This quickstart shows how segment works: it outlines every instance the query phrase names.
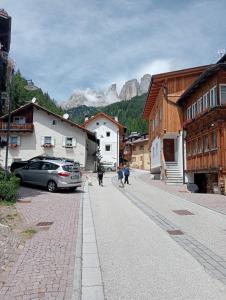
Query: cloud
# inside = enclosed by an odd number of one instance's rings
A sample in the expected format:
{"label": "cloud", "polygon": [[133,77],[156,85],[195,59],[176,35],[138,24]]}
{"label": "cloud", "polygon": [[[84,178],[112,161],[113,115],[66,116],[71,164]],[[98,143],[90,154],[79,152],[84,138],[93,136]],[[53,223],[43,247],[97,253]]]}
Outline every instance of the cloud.
{"label": "cloud", "polygon": [[12,38],[11,55],[16,60],[17,66],[25,77],[32,78],[34,82],[58,101],[66,100],[75,89],[81,89],[94,88],[101,89],[115,82],[120,86],[127,80],[136,77],[140,77],[145,73],[153,74],[193,66],[215,62],[217,58],[217,50],[225,47],[225,28],[224,15],[226,4],[224,0],[213,1],[209,0],[186,1],[180,0],[169,1],[145,0],[111,0],[107,1],[97,0],[31,0],[9,0],[2,0],[1,4],[12,17]]}

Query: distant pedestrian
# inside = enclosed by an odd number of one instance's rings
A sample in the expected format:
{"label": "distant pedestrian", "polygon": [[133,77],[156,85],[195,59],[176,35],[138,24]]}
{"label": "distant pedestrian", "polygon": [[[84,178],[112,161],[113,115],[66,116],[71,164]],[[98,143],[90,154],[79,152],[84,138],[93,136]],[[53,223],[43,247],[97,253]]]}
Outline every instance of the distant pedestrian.
{"label": "distant pedestrian", "polygon": [[118,167],[118,172],[117,170],[119,185],[119,187],[124,187],[123,180],[123,174],[122,167]]}
{"label": "distant pedestrian", "polygon": [[103,178],[104,170],[102,166],[100,164],[97,169],[97,173],[99,185],[103,186]]}
{"label": "distant pedestrian", "polygon": [[124,184],[129,184],[129,181],[130,171],[128,166],[125,166],[123,170],[124,176]]}

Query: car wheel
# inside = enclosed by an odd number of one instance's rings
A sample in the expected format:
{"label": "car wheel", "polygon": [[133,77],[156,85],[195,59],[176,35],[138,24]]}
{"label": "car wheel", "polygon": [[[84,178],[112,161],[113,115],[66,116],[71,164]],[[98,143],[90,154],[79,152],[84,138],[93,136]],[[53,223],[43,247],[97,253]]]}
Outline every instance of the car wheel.
{"label": "car wheel", "polygon": [[48,182],[47,187],[48,191],[51,192],[55,192],[57,190],[57,186],[55,182],[51,180],[51,181]]}
{"label": "car wheel", "polygon": [[72,187],[74,188],[70,188],[68,189],[72,192],[77,190],[77,187]]}
{"label": "car wheel", "polygon": [[15,176],[18,178],[20,186],[21,184],[22,186],[23,180],[22,182],[22,177],[18,175]]}

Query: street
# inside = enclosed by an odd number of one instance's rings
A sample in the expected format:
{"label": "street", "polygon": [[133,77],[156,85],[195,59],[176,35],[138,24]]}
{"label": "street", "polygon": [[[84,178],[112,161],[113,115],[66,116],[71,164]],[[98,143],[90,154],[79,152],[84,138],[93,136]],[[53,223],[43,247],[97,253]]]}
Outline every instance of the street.
{"label": "street", "polygon": [[[225,299],[226,269],[226,238],[225,234],[226,222],[225,215],[198,205],[150,185],[143,178],[143,174],[140,170],[130,176],[131,185],[119,188],[115,174],[106,174],[104,178],[104,187],[98,186],[94,177],[92,186],[88,187],[94,223],[102,280],[102,286],[105,299]],[[84,282],[83,290],[86,291],[89,285],[90,290],[88,297],[83,292],[83,299],[102,299],[99,294],[91,293],[92,287],[94,292],[101,283],[94,284],[90,280],[90,285]],[[87,269],[83,267],[83,279]]]}

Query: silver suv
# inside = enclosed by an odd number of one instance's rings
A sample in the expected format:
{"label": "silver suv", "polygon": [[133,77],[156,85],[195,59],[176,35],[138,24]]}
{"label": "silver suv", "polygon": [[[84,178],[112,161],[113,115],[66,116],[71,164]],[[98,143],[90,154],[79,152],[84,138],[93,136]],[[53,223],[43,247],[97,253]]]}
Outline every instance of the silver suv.
{"label": "silver suv", "polygon": [[30,163],[23,167],[15,170],[14,173],[20,180],[21,183],[27,183],[47,187],[49,192],[54,192],[58,189],[64,188],[68,188],[74,191],[77,187],[81,187],[82,183],[81,173],[77,167],[72,163],[61,161],[55,161],[41,160],[43,161],[38,161]]}

